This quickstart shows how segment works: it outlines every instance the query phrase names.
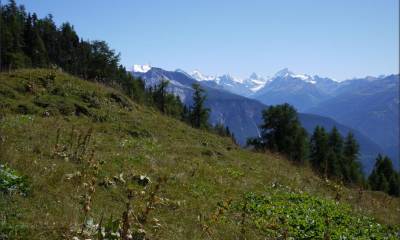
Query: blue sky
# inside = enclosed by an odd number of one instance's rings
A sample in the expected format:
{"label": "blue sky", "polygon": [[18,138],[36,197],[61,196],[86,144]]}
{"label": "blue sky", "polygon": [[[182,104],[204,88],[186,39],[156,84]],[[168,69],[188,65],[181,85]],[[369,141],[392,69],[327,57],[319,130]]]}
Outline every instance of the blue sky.
{"label": "blue sky", "polygon": [[393,0],[278,0],[271,1],[265,0],[200,0],[196,1],[178,0],[113,0],[17,0],[17,3],[25,5],[28,11],[36,12],[40,17],[52,13],[57,24],[67,21],[71,22],[80,36],[86,39],[107,41],[112,48],[121,53],[121,61],[128,69],[134,64],[147,63],[170,70],[180,68],[187,71],[198,69],[206,74],[217,74],[228,73],[240,77],[248,76],[253,72],[268,76],[285,67],[299,73],[316,74],[335,78],[341,80],[359,76],[399,73],[399,0]]}

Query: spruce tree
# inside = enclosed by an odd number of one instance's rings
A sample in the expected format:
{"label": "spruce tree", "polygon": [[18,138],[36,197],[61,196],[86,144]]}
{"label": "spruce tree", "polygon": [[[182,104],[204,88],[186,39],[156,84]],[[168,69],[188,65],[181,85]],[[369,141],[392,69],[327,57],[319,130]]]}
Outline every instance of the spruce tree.
{"label": "spruce tree", "polygon": [[293,140],[294,142],[292,153],[290,158],[295,161],[299,163],[305,164],[307,159],[308,159],[309,151],[308,137],[307,133],[305,129],[299,125],[298,126],[296,132],[296,133]]}
{"label": "spruce tree", "polygon": [[302,127],[298,118],[296,110],[290,105],[286,103],[281,105],[271,106],[267,109],[263,111],[262,116],[264,121],[261,127],[261,135],[262,141],[269,150],[283,153],[291,159],[297,162],[304,162],[307,154],[307,136],[306,131]]}
{"label": "spruce tree", "polygon": [[387,156],[383,156],[379,154],[376,161],[374,168],[371,174],[368,179],[369,186],[372,190],[381,191],[385,192],[391,195],[400,196],[400,178],[399,173],[395,171],[393,167],[392,162]]}
{"label": "spruce tree", "polygon": [[342,137],[336,127],[332,127],[334,128],[330,131],[328,143],[330,149],[328,153],[328,165],[327,163],[328,168],[326,171],[329,176],[337,178],[342,179],[343,175],[342,174],[346,166],[344,166],[343,161],[343,153],[342,155],[343,147],[343,141]]}
{"label": "spruce tree", "polygon": [[361,183],[363,180],[363,174],[361,169],[361,165],[358,160],[359,154],[359,146],[352,133],[350,132],[349,132],[345,139],[343,151],[343,164],[344,168],[342,173],[344,178],[345,183]]}
{"label": "spruce tree", "polygon": [[319,172],[324,174],[327,175],[327,171],[329,147],[329,137],[327,133],[324,128],[320,126],[316,126],[310,140],[310,161],[313,168]]}
{"label": "spruce tree", "polygon": [[193,127],[198,128],[208,128],[208,121],[210,109],[206,108],[205,109],[204,103],[205,105],[206,96],[204,93],[204,91],[199,84],[196,83],[192,85],[194,91],[193,96],[193,105],[191,109],[191,123]]}
{"label": "spruce tree", "polygon": [[164,79],[162,79],[160,83],[155,87],[154,94],[154,100],[159,110],[163,113],[167,112],[166,111],[166,104],[167,88],[169,84],[169,81]]}

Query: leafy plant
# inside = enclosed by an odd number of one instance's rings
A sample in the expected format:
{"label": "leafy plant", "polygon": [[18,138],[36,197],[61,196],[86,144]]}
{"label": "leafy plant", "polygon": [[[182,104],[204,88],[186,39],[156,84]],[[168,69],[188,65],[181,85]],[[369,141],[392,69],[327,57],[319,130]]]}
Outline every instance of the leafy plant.
{"label": "leafy plant", "polygon": [[23,196],[26,196],[30,190],[28,180],[26,176],[21,176],[14,170],[5,165],[0,165],[0,192],[2,192],[8,194],[19,194]]}
{"label": "leafy plant", "polygon": [[[332,200],[328,200],[315,197],[305,193],[294,192],[286,188],[280,187],[269,189],[268,194],[247,193],[242,201],[232,204],[231,209],[235,212],[240,212],[242,216],[246,215],[253,227],[261,231],[263,235],[274,238],[295,239],[397,239],[400,235],[400,229],[392,227],[383,226],[372,219],[367,217],[354,215],[351,210],[350,206],[338,203]],[[240,220],[241,227],[240,232],[244,233],[243,223],[243,219]]]}

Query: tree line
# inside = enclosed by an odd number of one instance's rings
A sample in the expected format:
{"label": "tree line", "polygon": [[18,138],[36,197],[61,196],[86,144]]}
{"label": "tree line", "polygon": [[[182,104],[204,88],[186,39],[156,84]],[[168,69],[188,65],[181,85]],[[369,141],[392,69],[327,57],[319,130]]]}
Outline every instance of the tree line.
{"label": "tree line", "polygon": [[0,71],[7,71],[22,68],[56,68],[87,80],[91,80],[126,90],[127,94],[139,100],[144,99],[144,85],[142,81],[131,76],[120,63],[120,55],[110,48],[106,42],[102,41],[90,41],[80,38],[70,23],[63,23],[58,28],[53,19],[52,14],[40,19],[35,13],[27,13],[23,5],[17,6],[15,0],[10,0],[8,4],[0,6],[0,40],[1,44],[0,53]]}
{"label": "tree line", "polygon": [[89,81],[95,81],[112,87],[122,91],[138,103],[154,107],[164,114],[183,121],[196,128],[206,129],[222,136],[229,136],[234,140],[233,134],[225,126],[221,132],[220,124],[211,127],[208,122],[210,109],[205,108],[204,103],[206,98],[203,89],[197,84],[193,85],[193,106],[185,106],[179,97],[167,91],[169,81],[163,80],[157,85],[146,88],[143,79],[133,77],[120,63],[120,54],[111,49],[105,41],[90,41],[80,38],[70,23],[64,23],[57,27],[51,14],[41,19],[34,13],[27,13],[23,5],[17,6],[15,0],[10,0],[7,5],[0,5],[0,71],[8,71],[21,68],[56,68]]}
{"label": "tree line", "polygon": [[[164,114],[171,116],[189,124],[195,128],[205,129],[225,137],[229,137],[235,142],[234,134],[220,123],[212,127],[208,122],[210,110],[205,107],[206,94],[199,84],[193,84],[193,105],[189,107],[183,104],[180,98],[167,91],[169,82],[164,80],[155,86],[146,88],[144,81],[139,78],[134,78],[120,63],[120,54],[111,49],[105,41],[90,41],[81,39],[70,23],[64,23],[58,28],[54,22],[51,14],[41,19],[34,13],[27,13],[23,6],[17,6],[15,0],[10,0],[8,4],[0,6],[0,71],[4,71],[22,68],[58,68],[64,71],[87,80],[99,82],[121,90],[138,103],[144,104],[154,107]],[[298,119],[296,110],[287,104],[268,108],[263,112],[264,123],[261,127],[262,133],[259,138],[249,139],[248,143],[258,149],[267,149],[285,154],[290,160],[304,164],[309,164],[319,173],[328,178],[339,179],[349,184],[368,184],[372,190],[381,190],[393,195],[399,195],[400,178],[399,173],[395,171],[390,159],[385,156],[378,156],[373,172],[366,181],[358,161],[359,147],[351,132],[344,139],[335,127],[328,133],[323,127],[317,127],[310,138]]]}
{"label": "tree line", "polygon": [[335,126],[329,133],[321,126],[316,127],[312,135],[308,136],[306,131],[301,125],[297,112],[294,107],[286,103],[281,105],[271,106],[266,109],[262,112],[263,123],[261,126],[261,133],[260,137],[248,139],[247,143],[258,150],[267,150],[284,154],[290,160],[297,163],[310,165],[317,173],[327,178],[341,181],[345,184],[367,186],[372,190],[383,191],[394,196],[400,196],[400,173],[396,172],[392,165],[392,161],[386,156],[378,155],[373,171],[367,179],[363,174],[359,160],[359,146],[353,134],[350,131],[344,139]]}

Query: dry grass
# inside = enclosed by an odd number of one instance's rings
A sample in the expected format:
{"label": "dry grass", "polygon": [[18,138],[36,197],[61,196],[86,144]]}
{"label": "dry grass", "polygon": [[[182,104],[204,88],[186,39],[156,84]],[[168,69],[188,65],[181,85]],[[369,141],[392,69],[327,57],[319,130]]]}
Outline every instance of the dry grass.
{"label": "dry grass", "polygon": [[[46,87],[39,82],[40,78],[46,79],[47,70],[26,70],[8,74],[0,74],[0,95],[3,117],[0,124],[0,131],[2,138],[0,149],[0,161],[28,176],[33,190],[27,198],[17,196],[0,198],[0,220],[7,217],[6,224],[15,228],[20,238],[35,239],[54,239],[69,235],[72,227],[81,224],[84,213],[79,202],[80,191],[75,182],[66,180],[66,176],[82,169],[82,162],[54,156],[55,146],[71,144],[71,131],[86,133],[92,128],[90,144],[84,154],[92,152],[96,161],[103,163],[98,173],[99,181],[128,173],[148,175],[153,182],[160,176],[166,176],[167,182],[154,197],[154,208],[145,216],[148,223],[143,227],[153,239],[207,239],[206,230],[216,239],[234,239],[241,231],[236,222],[228,221],[211,224],[210,219],[217,209],[219,202],[240,199],[244,193],[251,191],[262,193],[273,184],[277,183],[324,198],[335,199],[338,189],[319,178],[307,167],[295,166],[278,155],[256,153],[240,149],[228,139],[191,128],[183,123],[163,116],[151,109],[139,106],[129,101],[130,109],[121,106],[108,97],[113,90],[94,84],[82,81],[65,74],[55,73],[55,80]],[[340,202],[351,204],[355,213],[375,217],[380,223],[400,225],[400,200],[381,193],[365,192],[360,196],[358,189],[350,189],[342,187]],[[126,189],[117,184],[111,187],[97,186],[92,198],[90,215],[98,222],[109,217],[120,217],[126,209]],[[87,109],[90,114],[63,114],[59,109],[58,95],[49,94],[56,90],[68,94],[62,98],[72,106],[77,103]],[[99,106],[91,107],[81,96],[91,93],[99,100]],[[31,114],[26,115],[16,114],[21,103],[31,108]],[[40,97],[51,103],[46,107],[35,105],[34,100]],[[134,208],[141,209],[146,201],[132,202]],[[260,238],[255,232],[247,231],[248,239]],[[26,84],[32,84],[34,90],[26,91]],[[46,110],[52,113],[48,117],[42,114]],[[155,228],[154,217],[159,225]],[[79,143],[77,137],[72,144]]]}

